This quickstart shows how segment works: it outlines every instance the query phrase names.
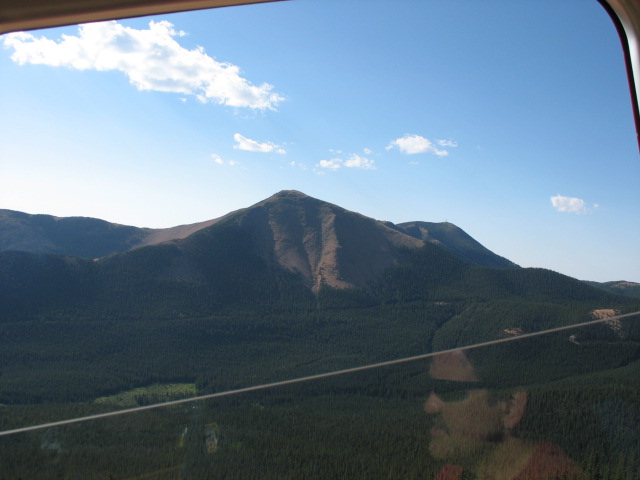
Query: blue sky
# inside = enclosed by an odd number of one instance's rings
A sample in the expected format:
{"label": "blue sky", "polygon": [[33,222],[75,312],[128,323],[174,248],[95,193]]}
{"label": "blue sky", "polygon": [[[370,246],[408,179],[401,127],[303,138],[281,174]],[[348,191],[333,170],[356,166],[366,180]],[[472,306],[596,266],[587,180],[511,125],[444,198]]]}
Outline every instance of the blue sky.
{"label": "blue sky", "polygon": [[165,227],[206,220],[255,203],[282,189],[295,189],[377,219],[401,222],[416,220],[453,222],[493,251],[525,267],[544,267],[582,279],[640,281],[640,164],[621,49],[612,23],[596,1],[382,1],[298,0],[280,3],[228,8],[14,34],[0,38],[0,133],[0,208],[62,216],[89,216],[127,225]]}

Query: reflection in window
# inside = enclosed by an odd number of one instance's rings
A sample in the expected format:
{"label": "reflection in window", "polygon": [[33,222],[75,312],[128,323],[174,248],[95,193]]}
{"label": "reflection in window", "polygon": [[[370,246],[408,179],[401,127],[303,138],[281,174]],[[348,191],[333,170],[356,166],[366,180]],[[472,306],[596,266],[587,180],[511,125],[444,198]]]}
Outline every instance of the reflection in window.
{"label": "reflection in window", "polygon": [[[639,470],[638,319],[622,316],[638,310],[638,164],[622,60],[615,32],[597,5],[407,2],[327,3],[298,1],[13,34],[0,37],[0,102],[9,114],[0,117],[0,208],[0,256],[0,478],[239,478],[634,479]],[[411,361],[233,393],[238,389],[405,358]],[[93,415],[95,419],[6,434],[12,429]],[[601,318],[601,324],[530,337],[532,333]],[[236,226],[259,225],[250,237],[239,235]],[[375,222],[315,198],[389,222]],[[374,245],[380,230],[396,240]],[[598,291],[574,278],[593,280]]]}

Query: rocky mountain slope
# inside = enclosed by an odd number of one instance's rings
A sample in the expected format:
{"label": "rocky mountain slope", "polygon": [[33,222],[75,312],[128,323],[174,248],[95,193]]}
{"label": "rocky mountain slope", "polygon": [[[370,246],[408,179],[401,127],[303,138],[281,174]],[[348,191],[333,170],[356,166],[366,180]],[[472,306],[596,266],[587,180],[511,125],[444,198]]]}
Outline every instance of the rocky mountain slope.
{"label": "rocky mountain slope", "polygon": [[224,220],[229,220],[251,236],[262,258],[302,277],[306,285],[316,291],[323,285],[339,288],[364,287],[386,269],[398,263],[398,250],[421,248],[427,241],[472,264],[502,268],[517,268],[515,264],[491,252],[453,224],[445,223],[411,222],[398,225],[375,220],[295,191],[282,191],[256,205],[207,221],[164,229],[140,228],[115,224],[93,218],[75,217],[61,218],[48,215],[34,215],[0,209],[0,251],[18,251],[34,253],[47,253],[89,258],[98,258],[133,250],[137,248],[185,239]]}
{"label": "rocky mountain slope", "polygon": [[[399,226],[375,220],[294,191],[283,191],[263,201],[210,222],[154,232],[113,225],[98,220],[70,219],[67,225],[79,224],[97,226],[79,239],[101,239],[101,233],[128,251],[91,259],[67,255],[13,251],[0,252],[0,315],[30,315],[57,312],[95,312],[101,316],[115,313],[134,317],[141,315],[171,316],[175,312],[191,315],[204,315],[230,308],[294,307],[309,308],[320,298],[342,306],[422,300],[447,302],[484,301],[512,298],[522,301],[596,302],[593,307],[607,306],[616,297],[571,278],[547,270],[514,268],[513,264],[490,252],[452,224],[411,223]],[[82,245],[82,240],[59,237],[68,240],[66,245]],[[134,248],[130,246],[153,242],[160,239],[168,241]],[[508,268],[492,268],[497,263]]]}

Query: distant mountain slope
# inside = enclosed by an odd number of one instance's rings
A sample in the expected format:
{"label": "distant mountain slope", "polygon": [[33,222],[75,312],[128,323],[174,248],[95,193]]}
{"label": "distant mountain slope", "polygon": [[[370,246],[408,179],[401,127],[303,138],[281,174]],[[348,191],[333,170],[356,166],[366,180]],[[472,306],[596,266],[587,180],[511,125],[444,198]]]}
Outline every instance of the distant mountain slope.
{"label": "distant mountain slope", "polygon": [[22,251],[36,253],[50,253],[88,258],[97,258],[146,246],[183,239],[228,217],[250,210],[242,225],[263,240],[263,256],[268,250],[278,264],[291,271],[302,275],[308,285],[316,289],[322,284],[333,286],[363,286],[373,277],[396,262],[393,251],[398,248],[418,248],[426,241],[437,245],[471,264],[503,268],[513,268],[518,266],[491,252],[453,224],[447,223],[412,222],[396,225],[390,222],[381,222],[316,199],[296,191],[283,191],[255,205],[208,221],[162,229],[141,228],[110,223],[99,219],[83,217],[56,217],[49,215],[34,215],[8,210],[0,210],[0,251]]}
{"label": "distant mountain slope", "polygon": [[456,256],[473,264],[497,268],[519,268],[517,265],[503,257],[497,255],[486,248],[458,227],[448,222],[435,223],[415,221],[397,224],[397,227],[403,232],[413,237],[436,245],[448,251]]}
{"label": "distant mountain slope", "polygon": [[404,248],[416,249],[422,246],[423,242],[388,227],[381,222],[347,210],[332,204],[318,200],[296,191],[282,191],[244,211],[237,219],[237,224],[254,238],[263,258],[301,276],[305,284],[316,291],[323,285],[337,288],[364,287],[386,269],[398,263],[399,249]]}
{"label": "distant mountain slope", "polygon": [[606,291],[627,296],[634,297],[640,297],[640,283],[631,282],[627,281],[612,281],[603,283],[591,281],[586,281],[584,282],[594,287],[602,289]]}
{"label": "distant mountain slope", "polygon": [[186,225],[163,229],[140,228],[110,223],[99,219],[84,217],[57,217],[49,215],[33,215],[10,210],[0,210],[0,251],[22,251],[36,253],[50,253],[88,258],[98,258],[115,253],[127,251],[142,246],[155,244],[185,237],[200,229],[211,225],[220,219],[216,219],[190,225]]}
{"label": "distant mountain slope", "polygon": [[8,210],[0,210],[0,250],[4,251],[8,250],[23,251],[38,253],[52,253],[91,258],[99,257],[115,252],[128,250],[139,243],[143,238],[149,234],[149,230],[113,224],[105,221],[92,218],[77,217],[61,218],[48,215],[34,215]]}
{"label": "distant mountain slope", "polygon": [[[292,308],[313,308],[315,303],[359,306],[379,303],[390,304],[418,301],[454,303],[511,299],[530,302],[583,303],[604,308],[625,298],[591,287],[580,281],[542,269],[494,268],[478,266],[447,251],[436,242],[424,242],[378,221],[293,191],[283,191],[253,206],[230,214],[188,236],[91,260],[59,255],[9,251],[0,253],[0,315],[23,315],[60,311],[90,314],[169,317],[179,312],[191,315],[204,315],[229,309]],[[98,223],[103,230],[110,226]]]}

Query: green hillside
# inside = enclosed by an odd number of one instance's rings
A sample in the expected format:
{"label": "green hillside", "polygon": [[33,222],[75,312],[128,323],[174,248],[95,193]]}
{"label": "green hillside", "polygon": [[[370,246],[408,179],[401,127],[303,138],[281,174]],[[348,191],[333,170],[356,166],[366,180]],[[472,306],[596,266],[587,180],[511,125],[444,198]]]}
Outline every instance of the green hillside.
{"label": "green hillside", "polygon": [[116,252],[127,251],[142,240],[152,230],[114,224],[98,219],[82,217],[59,218],[49,215],[30,215],[25,213],[0,209],[0,251],[10,250],[37,253],[51,253],[90,258],[101,257]]}
{"label": "green hillside", "polygon": [[[288,204],[259,204],[260,210],[238,212],[185,238],[92,260],[58,255],[10,251],[0,252],[0,430],[95,413],[189,395],[213,393],[501,339],[591,320],[598,308],[622,313],[640,310],[639,299],[610,292],[548,270],[478,266],[429,241],[419,248],[404,247],[383,224],[305,199],[300,210],[297,195],[287,194]],[[0,478],[146,478],[208,478],[212,470],[225,478],[433,478],[444,463],[428,456],[426,449],[434,421],[422,408],[426,398],[434,389],[453,398],[464,398],[464,390],[473,386],[430,378],[426,362],[415,362],[278,389],[27,435],[0,438],[0,458],[13,460],[0,464]],[[517,434],[533,441],[553,440],[596,480],[627,480],[638,464],[639,438],[620,426],[639,417],[640,322],[627,320],[571,332],[565,332],[469,351],[482,383],[473,388],[487,388],[499,395],[516,387],[530,392],[530,412]],[[359,288],[335,288],[324,282],[316,290],[302,271],[290,267],[333,255],[336,263],[317,263],[323,268],[334,269],[329,279],[368,278]],[[203,455],[204,426],[213,423],[221,427],[219,455]],[[370,278],[348,269],[375,261],[380,255],[393,264]],[[335,222],[319,236],[313,226],[286,223],[290,210],[301,218]],[[333,243],[316,245],[335,232]],[[579,415],[570,425],[558,420]]]}
{"label": "green hillside", "polygon": [[0,253],[0,355],[4,371],[0,379],[0,403],[30,403],[44,401],[84,400],[158,382],[195,382],[201,391],[216,390],[310,374],[499,338],[507,328],[530,332],[591,319],[589,312],[600,307],[629,311],[638,306],[634,299],[611,294],[550,271],[537,269],[493,269],[473,266],[432,245],[400,252],[400,262],[365,289],[342,290],[325,287],[314,295],[297,276],[264,259],[254,241],[232,220],[203,230],[181,242],[141,248],[96,262],[67,257],[9,252]]}
{"label": "green hillside", "polygon": [[587,281],[584,282],[594,287],[599,288],[612,293],[639,298],[640,298],[640,284],[634,282],[622,281],[598,282]]}

